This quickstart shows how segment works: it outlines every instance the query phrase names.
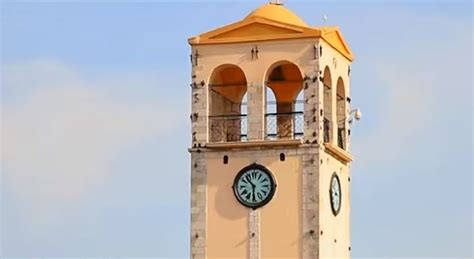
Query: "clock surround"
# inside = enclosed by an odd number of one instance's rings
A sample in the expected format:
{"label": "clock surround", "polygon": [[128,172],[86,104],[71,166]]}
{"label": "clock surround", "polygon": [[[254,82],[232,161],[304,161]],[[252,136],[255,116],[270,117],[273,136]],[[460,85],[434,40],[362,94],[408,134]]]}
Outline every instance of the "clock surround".
{"label": "clock surround", "polygon": [[342,198],[342,194],[340,180],[336,172],[334,172],[331,177],[330,181],[329,194],[330,203],[332,212],[335,217],[339,214],[341,208]]}
{"label": "clock surround", "polygon": [[244,206],[252,209],[256,209],[264,206],[272,200],[276,190],[276,182],[273,175],[269,169],[261,165],[255,163],[240,170],[237,174],[234,180],[233,186],[232,186],[234,194],[238,202]]}

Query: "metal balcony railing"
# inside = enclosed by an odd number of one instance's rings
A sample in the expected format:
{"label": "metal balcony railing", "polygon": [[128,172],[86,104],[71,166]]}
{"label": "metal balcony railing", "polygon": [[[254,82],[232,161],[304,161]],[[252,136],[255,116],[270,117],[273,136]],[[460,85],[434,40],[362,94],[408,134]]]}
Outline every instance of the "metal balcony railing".
{"label": "metal balcony railing", "polygon": [[247,141],[247,115],[243,114],[239,114],[235,115],[229,115],[209,116],[210,142],[230,142]]}
{"label": "metal balcony railing", "polygon": [[289,113],[272,113],[266,114],[266,139],[270,140],[285,139],[302,139],[304,132],[304,116],[303,112],[293,112]]}

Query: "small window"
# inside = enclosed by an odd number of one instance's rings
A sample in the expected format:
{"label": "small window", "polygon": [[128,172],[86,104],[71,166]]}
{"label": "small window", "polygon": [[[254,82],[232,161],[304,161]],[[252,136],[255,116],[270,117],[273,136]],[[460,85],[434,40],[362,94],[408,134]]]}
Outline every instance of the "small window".
{"label": "small window", "polygon": [[223,162],[224,164],[228,164],[228,157],[226,154],[223,158]]}
{"label": "small window", "polygon": [[280,153],[280,161],[285,161],[285,154],[284,153]]}

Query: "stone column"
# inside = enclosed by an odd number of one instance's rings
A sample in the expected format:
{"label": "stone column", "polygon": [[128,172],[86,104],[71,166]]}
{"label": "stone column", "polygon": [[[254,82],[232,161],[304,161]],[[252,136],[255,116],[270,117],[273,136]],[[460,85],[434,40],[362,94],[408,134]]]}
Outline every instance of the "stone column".
{"label": "stone column", "polygon": [[319,161],[319,148],[323,141],[322,126],[324,116],[321,114],[323,93],[323,86],[319,79],[319,67],[316,59],[305,68],[305,74],[307,79],[304,83],[304,118],[305,122],[304,141],[307,146],[303,147],[302,156],[303,169],[302,180],[302,215],[303,219],[302,226],[302,252],[303,258],[318,258],[319,234],[319,191],[318,170],[320,166]]}
{"label": "stone column", "polygon": [[202,65],[193,67],[191,88],[192,90],[192,109],[190,117],[191,121],[192,135],[192,146],[194,147],[199,145],[203,145],[207,142],[208,130],[207,124],[208,124],[207,118],[208,116],[207,106],[208,102],[207,87],[207,82],[203,81],[206,75],[202,73]]}
{"label": "stone column", "polygon": [[206,259],[206,231],[207,209],[207,170],[205,160],[204,153],[192,152],[191,157],[192,164],[191,165],[192,170],[191,175],[191,243],[191,258],[196,259]]}
{"label": "stone column", "polygon": [[318,64],[312,64],[305,69],[305,75],[307,75],[307,80],[304,81],[303,92],[304,90],[304,119],[305,123],[304,138],[304,142],[314,144],[319,143],[323,143],[323,131],[322,126],[324,115],[321,115],[323,90],[323,84],[319,80]]}
{"label": "stone column", "polygon": [[260,257],[260,210],[255,210],[251,209],[249,212],[249,259],[259,259]]}
{"label": "stone column", "polygon": [[265,117],[264,116],[264,94],[263,96],[264,86],[253,83],[249,83],[247,90],[247,100],[248,104],[247,108],[248,113],[247,117],[248,129],[248,137],[249,141],[256,140],[262,140],[264,137]]}
{"label": "stone column", "polygon": [[302,160],[303,160],[302,191],[302,215],[303,219],[302,226],[302,254],[304,259],[314,258],[318,258],[319,236],[319,186],[318,175],[319,163],[318,148],[307,148],[304,153]]}

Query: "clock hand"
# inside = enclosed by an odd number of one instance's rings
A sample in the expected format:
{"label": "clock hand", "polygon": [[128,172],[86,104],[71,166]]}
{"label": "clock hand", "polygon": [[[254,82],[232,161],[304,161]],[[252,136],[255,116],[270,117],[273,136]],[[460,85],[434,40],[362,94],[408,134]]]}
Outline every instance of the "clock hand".
{"label": "clock hand", "polygon": [[255,185],[253,185],[253,189],[252,194],[254,203],[256,201],[255,196]]}
{"label": "clock hand", "polygon": [[253,181],[249,181],[250,185],[251,184],[253,189],[254,189],[256,185],[253,183],[251,182]]}
{"label": "clock hand", "polygon": [[256,196],[255,193],[256,185],[251,182],[252,188],[252,196],[254,203],[256,201],[255,196]]}

